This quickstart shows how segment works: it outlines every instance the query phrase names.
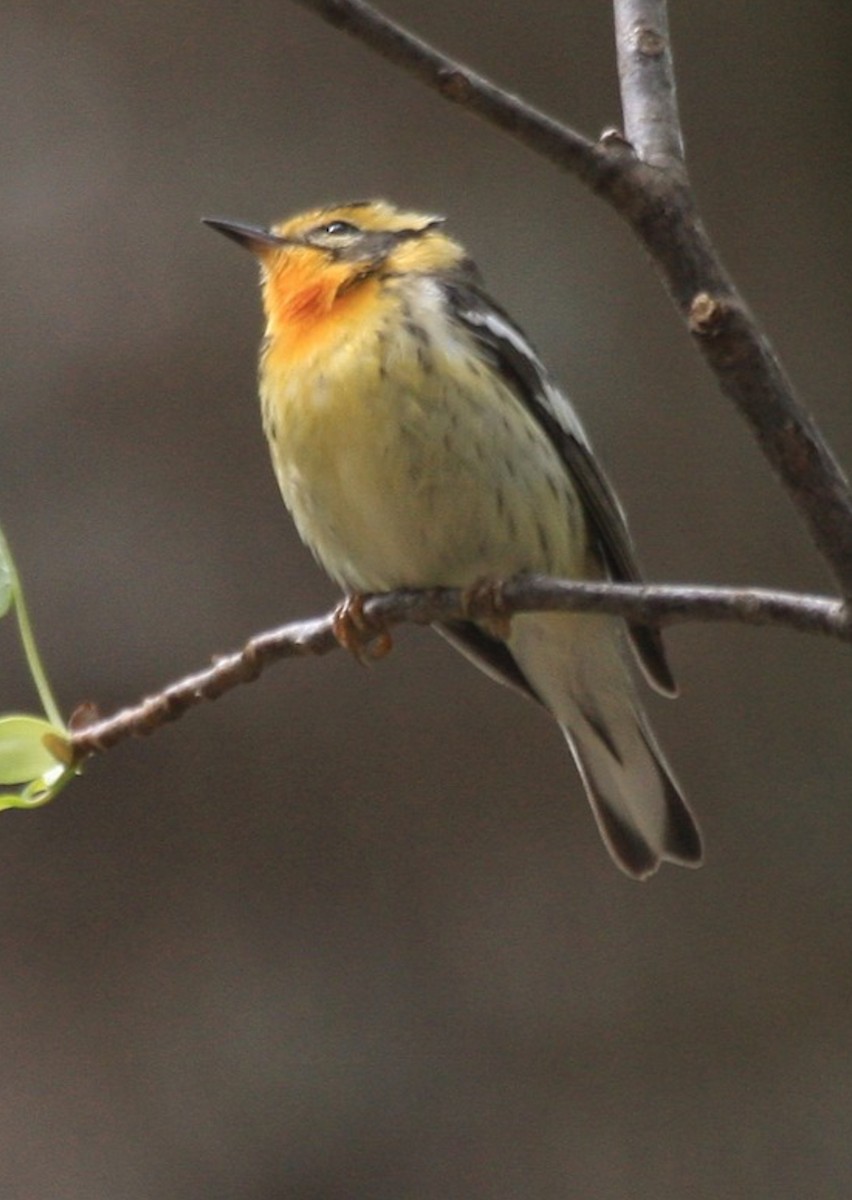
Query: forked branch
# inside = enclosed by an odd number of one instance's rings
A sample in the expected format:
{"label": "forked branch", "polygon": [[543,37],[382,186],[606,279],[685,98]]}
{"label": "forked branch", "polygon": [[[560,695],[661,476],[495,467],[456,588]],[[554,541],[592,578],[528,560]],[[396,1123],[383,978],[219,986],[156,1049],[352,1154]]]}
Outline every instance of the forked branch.
{"label": "forked branch", "polygon": [[[651,256],[689,330],[722,387],[748,421],[764,453],[798,507],[818,548],[848,596],[852,593],[852,501],[848,485],[821,434],[798,400],[773,350],[724,269],[700,221],[686,173],[665,0],[613,0],[625,133],[611,130],[595,142],[556,121],[423,42],[361,0],[296,0],[426,82],[448,99],[480,115],[582,180],[628,222]],[[623,585],[563,581],[526,577],[471,595],[445,588],[372,597],[364,606],[364,618],[377,634],[404,622],[428,624],[455,619],[505,618],[532,610],[607,613],[657,627],[694,619],[777,626],[852,641],[852,614],[843,600],[755,589]],[[251,639],[244,648],[175,683],[137,705],[76,730],[71,741],[78,762],[133,735],[147,734],[204,700],[212,699],[253,678],[278,659],[327,653],[337,646],[334,613],[317,619],[291,624]]]}
{"label": "forked branch", "polygon": [[558,122],[422,41],[361,0],[294,0],[405,69],[449,99],[489,121],[577,177],[612,206],[644,244],[694,340],[722,388],[747,421],[766,458],[797,507],[814,542],[846,595],[852,597],[852,498],[847,481],[819,429],[799,400],[772,346],[724,268],[702,224],[685,172],[665,0],[614,0],[625,135],[611,130],[596,142]]}

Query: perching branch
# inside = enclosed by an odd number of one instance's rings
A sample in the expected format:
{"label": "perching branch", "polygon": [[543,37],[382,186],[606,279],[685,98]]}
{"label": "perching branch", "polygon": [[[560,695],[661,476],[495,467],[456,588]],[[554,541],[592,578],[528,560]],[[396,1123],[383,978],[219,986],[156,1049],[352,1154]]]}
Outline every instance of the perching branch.
{"label": "perching branch", "polygon": [[[578,177],[625,219],[649,252],[692,335],[723,388],[746,417],[765,454],[800,510],[812,537],[847,594],[852,594],[852,500],[846,481],[816,426],[800,405],[770,345],[728,277],[699,219],[686,174],[664,0],[614,0],[625,135],[609,130],[597,143],[557,122],[414,37],[361,0],[296,0],[411,72],[446,97],[481,116]],[[784,627],[852,642],[852,612],[842,599],[755,589],[623,585],[524,577],[471,594],[452,589],[401,591],[368,599],[363,609],[367,640],[401,623],[432,624],[455,619],[503,621],[522,612],[562,611],[607,614],[658,627],[689,620],[715,620]],[[338,645],[336,613],[254,636],[243,648],[133,706],[105,719],[81,715],[70,740],[77,763],[132,736],[149,734],[202,701],[215,699],[281,659],[328,653]]]}
{"label": "perching branch", "polygon": [[847,596],[852,596],[852,495],[845,477],[816,424],[800,402],[769,341],[726,272],[702,224],[682,164],[682,144],[664,0],[614,0],[614,7],[626,138],[611,130],[596,143],[544,114],[423,42],[361,0],[294,0],[410,72],[450,100],[488,120],[577,177],[608,202],[628,224],[646,248],[697,345],[722,388],[744,416],[769,463],[794,502],[814,542]]}
{"label": "perching branch", "polygon": [[[364,603],[363,618],[376,636],[401,623],[426,625],[460,618],[502,620],[522,612],[567,611],[615,615],[658,627],[686,621],[724,621],[752,625],[773,625],[852,642],[852,616],[842,601],[827,597],[754,589],[575,582],[528,576],[467,593],[457,589],[404,590],[372,597]],[[76,761],[107,750],[131,736],[148,735],[204,700],[213,700],[239,685],[254,680],[267,666],[282,659],[328,654],[339,645],[335,632],[336,613],[296,623],[253,637],[241,650],[215,660],[210,667],[182,679],[132,707],[76,730],[70,740]]]}

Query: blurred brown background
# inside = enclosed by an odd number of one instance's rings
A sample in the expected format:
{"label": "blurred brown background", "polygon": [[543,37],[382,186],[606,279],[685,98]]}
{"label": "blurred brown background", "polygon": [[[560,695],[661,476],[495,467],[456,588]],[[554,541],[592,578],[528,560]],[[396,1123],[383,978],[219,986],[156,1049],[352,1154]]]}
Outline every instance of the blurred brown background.
{"label": "blurred brown background", "polygon": [[[784,632],[690,625],[669,636],[684,698],[652,705],[656,725],[706,830],[707,864],[699,874],[666,869],[646,887],[622,879],[604,853],[559,734],[535,709],[489,683],[426,632],[406,631],[389,660],[367,673],[343,655],[283,667],[154,737],[109,754],[51,808],[0,816],[0,1192],[11,1200],[447,1200],[846,1197],[852,1185],[852,818],[849,650]],[[42,647],[64,706],[92,697],[106,710],[138,697],[265,627],[329,608],[335,594],[298,543],[278,499],[255,409],[255,354],[261,324],[252,262],[198,224],[201,214],[265,221],[320,201],[377,195],[448,214],[490,281],[570,389],[625,500],[650,578],[827,588],[826,576],[786,500],[690,346],[646,262],[612,215],[575,183],[284,0],[226,5],[5,0],[0,18],[2,357],[0,364],[0,512],[22,568]],[[852,462],[850,292],[852,10],[844,1],[672,4],[681,98],[693,173],[711,230],[841,457]],[[475,66],[591,134],[618,120],[609,6],[601,1],[388,0],[387,9]],[[32,706],[10,629],[2,630],[3,709]]]}

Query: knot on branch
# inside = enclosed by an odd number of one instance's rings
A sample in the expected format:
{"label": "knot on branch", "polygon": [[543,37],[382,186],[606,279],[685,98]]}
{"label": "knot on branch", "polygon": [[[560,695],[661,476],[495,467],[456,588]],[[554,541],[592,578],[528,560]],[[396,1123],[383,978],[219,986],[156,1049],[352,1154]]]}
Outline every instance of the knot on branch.
{"label": "knot on branch", "polygon": [[457,103],[464,104],[469,103],[472,95],[472,86],[469,78],[464,72],[457,68],[443,69],[438,71],[438,84],[439,90],[443,95]]}
{"label": "knot on branch", "polygon": [[702,291],[694,296],[690,305],[688,316],[688,322],[690,333],[700,337],[712,337],[717,335],[725,328],[732,311],[731,303],[727,298],[715,297],[708,292]]}
{"label": "knot on branch", "polygon": [[[759,340],[755,342],[755,333],[751,319],[744,305],[738,298],[725,294],[711,294],[703,290],[693,297],[688,312],[688,326],[691,334],[697,339],[703,351],[714,364],[720,378],[729,378],[732,372],[756,370],[761,347]],[[801,433],[801,426],[791,420],[792,425]]]}
{"label": "knot on branch", "polygon": [[607,127],[601,133],[598,140],[601,147],[613,154],[623,155],[628,154],[635,157],[635,149],[622,130],[616,127]]}
{"label": "knot on branch", "polygon": [[221,675],[230,674],[240,683],[250,683],[259,677],[262,672],[264,665],[262,647],[253,639],[247,643],[238,655],[215,656],[212,660],[214,671],[221,667]]}
{"label": "knot on branch", "polygon": [[666,40],[659,31],[649,26],[637,26],[632,33],[631,42],[636,53],[643,58],[653,59],[661,57],[666,52]]}
{"label": "knot on branch", "polygon": [[505,596],[505,580],[487,577],[479,579],[462,591],[461,600],[462,612],[465,617],[474,620],[503,619],[512,615],[512,610]]}
{"label": "knot on branch", "polygon": [[511,632],[511,618],[513,610],[507,599],[505,592],[505,581],[491,578],[482,578],[463,591],[461,599],[462,610],[465,616],[480,621],[497,640],[508,640]]}

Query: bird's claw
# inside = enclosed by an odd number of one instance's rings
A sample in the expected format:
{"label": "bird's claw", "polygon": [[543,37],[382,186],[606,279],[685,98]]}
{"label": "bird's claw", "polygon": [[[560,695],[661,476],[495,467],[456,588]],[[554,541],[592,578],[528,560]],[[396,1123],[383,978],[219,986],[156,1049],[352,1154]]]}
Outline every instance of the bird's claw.
{"label": "bird's claw", "polygon": [[380,618],[369,616],[365,611],[365,603],[368,598],[365,594],[353,594],[344,598],[334,611],[332,626],[333,634],[340,645],[355,657],[363,666],[387,656],[393,645],[392,637],[385,622]]}
{"label": "bird's claw", "polygon": [[498,579],[482,577],[463,590],[462,603],[465,615],[474,620],[496,639],[503,641],[508,640],[511,634],[511,613],[507,607],[503,591],[503,581]]}

